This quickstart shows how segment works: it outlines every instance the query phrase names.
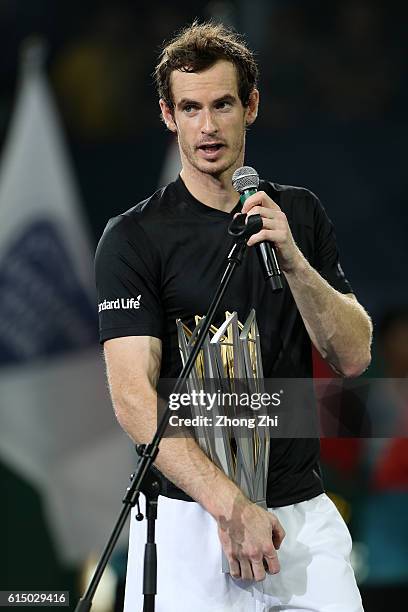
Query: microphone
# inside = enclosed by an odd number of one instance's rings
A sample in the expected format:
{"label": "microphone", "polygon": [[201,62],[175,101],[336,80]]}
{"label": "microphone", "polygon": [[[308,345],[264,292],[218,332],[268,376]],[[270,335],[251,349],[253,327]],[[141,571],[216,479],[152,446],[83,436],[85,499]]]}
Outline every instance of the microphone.
{"label": "microphone", "polygon": [[[269,281],[271,287],[274,292],[280,292],[283,288],[281,272],[273,244],[269,241],[264,241],[255,245],[259,261],[262,268],[265,281]],[[232,183],[234,188],[240,195],[241,204],[243,205],[245,200],[258,191],[259,183],[259,176],[255,169],[251,167],[245,166],[236,170],[232,177]]]}

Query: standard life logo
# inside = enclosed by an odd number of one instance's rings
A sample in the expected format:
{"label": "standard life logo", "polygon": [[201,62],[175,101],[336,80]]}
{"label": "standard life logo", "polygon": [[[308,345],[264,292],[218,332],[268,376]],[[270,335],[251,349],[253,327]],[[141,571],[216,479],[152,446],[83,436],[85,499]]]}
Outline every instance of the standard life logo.
{"label": "standard life logo", "polygon": [[113,300],[106,300],[106,299],[102,302],[98,304],[98,313],[105,310],[122,309],[139,309],[140,307],[141,294],[135,298],[120,298]]}

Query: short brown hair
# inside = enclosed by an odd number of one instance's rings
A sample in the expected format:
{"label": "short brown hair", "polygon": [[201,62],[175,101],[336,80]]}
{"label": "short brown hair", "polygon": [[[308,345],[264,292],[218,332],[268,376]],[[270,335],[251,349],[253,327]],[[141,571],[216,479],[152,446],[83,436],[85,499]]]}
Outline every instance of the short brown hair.
{"label": "short brown hair", "polygon": [[243,106],[248,106],[250,94],[257,85],[258,69],[253,53],[247,46],[243,38],[233,30],[221,24],[215,24],[211,22],[200,24],[195,20],[193,23],[182,30],[168,43],[164,46],[154,73],[158,94],[165,102],[169,108],[174,109],[170,81],[171,73],[175,70],[186,72],[199,72],[210,67],[218,60],[225,59],[233,63],[236,67],[238,83],[238,93]]}

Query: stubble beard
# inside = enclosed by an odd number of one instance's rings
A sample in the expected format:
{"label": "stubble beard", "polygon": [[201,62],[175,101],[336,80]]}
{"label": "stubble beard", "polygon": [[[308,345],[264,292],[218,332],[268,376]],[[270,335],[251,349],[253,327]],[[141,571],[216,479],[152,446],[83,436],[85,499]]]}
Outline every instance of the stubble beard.
{"label": "stubble beard", "polygon": [[240,141],[234,144],[232,149],[228,144],[226,149],[234,151],[234,155],[228,160],[222,161],[222,165],[220,166],[215,162],[206,162],[205,160],[201,161],[198,157],[195,147],[187,145],[178,137],[178,142],[180,151],[194,169],[204,174],[208,174],[217,178],[232,168],[236,169],[237,165],[236,164],[244,149],[245,143],[245,130],[241,136]]}

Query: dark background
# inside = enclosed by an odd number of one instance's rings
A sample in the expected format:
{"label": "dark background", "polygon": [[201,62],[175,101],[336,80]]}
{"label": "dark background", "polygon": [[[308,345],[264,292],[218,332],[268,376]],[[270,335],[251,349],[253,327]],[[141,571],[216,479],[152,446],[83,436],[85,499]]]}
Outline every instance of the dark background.
{"label": "dark background", "polygon": [[[408,234],[406,148],[408,132],[406,112],[408,98],[407,67],[406,6],[393,0],[298,1],[294,0],[216,2],[149,2],[54,0],[1,0],[0,5],[0,146],[4,141],[18,86],[18,69],[21,44],[29,35],[39,34],[48,41],[47,73],[60,111],[95,246],[108,219],[155,191],[171,139],[159,119],[159,110],[152,75],[160,46],[173,32],[194,19],[212,17],[234,25],[247,39],[259,59],[261,104],[259,118],[248,134],[246,162],[271,181],[306,186],[319,195],[335,225],[344,269],[358,297],[373,318],[376,330],[388,310],[408,304],[407,264],[407,238]],[[41,516],[41,506],[29,487],[3,466],[1,479],[9,494],[2,510],[7,516],[7,537],[6,584],[36,589],[46,573],[50,583],[72,589],[79,568],[59,568]],[[341,461],[356,452],[343,448],[325,450],[327,481],[347,508],[360,506],[355,494],[356,485],[366,473],[361,448],[354,463]],[[400,598],[408,577],[407,568],[393,580],[361,578],[367,610],[391,609],[391,597]],[[374,361],[368,375],[393,374],[388,368],[375,336]],[[407,475],[397,506],[406,513]],[[24,542],[26,556],[17,573],[15,558],[19,556]],[[350,522],[355,540],[359,540],[358,519]],[[384,588],[387,605],[383,608],[378,593]],[[408,541],[399,542],[407,549]]]}
{"label": "dark background", "polygon": [[39,32],[49,42],[48,71],[62,115],[89,219],[97,242],[107,219],[155,190],[170,137],[162,127],[152,75],[160,46],[173,32],[193,19],[220,15],[244,33],[257,54],[261,71],[261,105],[259,118],[248,136],[247,162],[256,167],[261,175],[277,182],[307,186],[319,195],[336,225],[343,265],[358,296],[375,318],[391,303],[407,300],[407,285],[404,281],[407,259],[404,241],[408,227],[408,216],[405,211],[407,175],[405,168],[407,81],[406,11],[398,2],[376,0],[255,2],[159,3],[111,1],[89,2],[3,0],[0,5],[1,50],[0,63],[0,138],[4,137],[14,100],[20,43],[28,35]]}

